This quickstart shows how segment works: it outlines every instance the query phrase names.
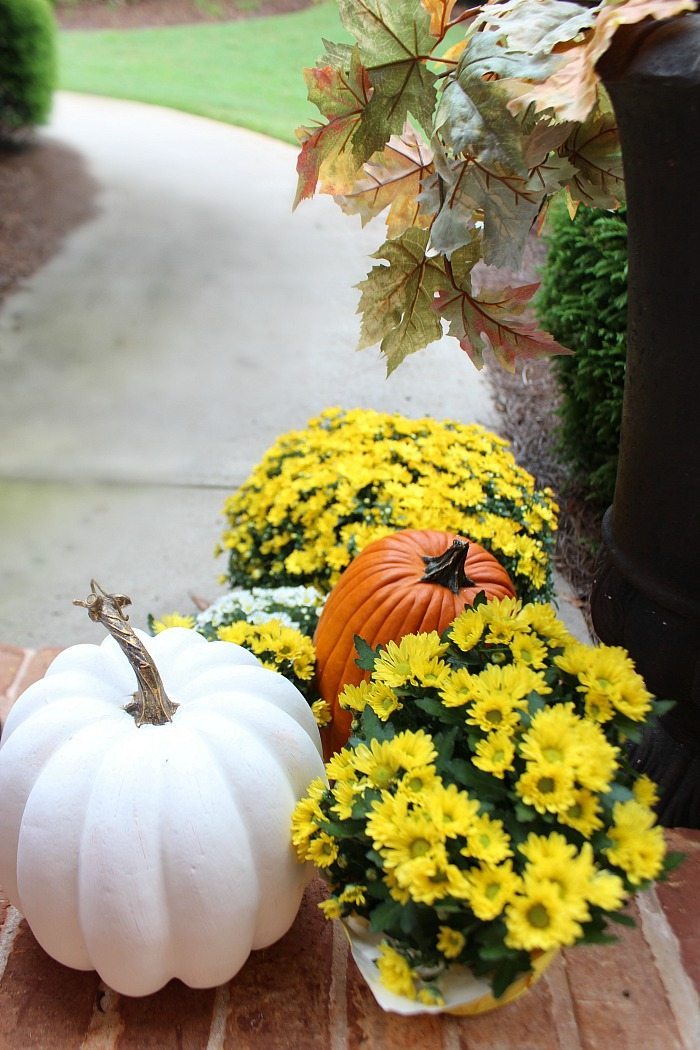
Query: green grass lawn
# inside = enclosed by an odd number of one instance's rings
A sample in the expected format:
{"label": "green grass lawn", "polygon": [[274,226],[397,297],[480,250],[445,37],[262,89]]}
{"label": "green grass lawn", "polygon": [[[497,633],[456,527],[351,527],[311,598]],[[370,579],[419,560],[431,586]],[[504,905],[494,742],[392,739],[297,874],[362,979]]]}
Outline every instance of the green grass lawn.
{"label": "green grass lawn", "polygon": [[320,115],[307,101],[302,68],[313,65],[323,51],[322,38],[338,41],[350,39],[340,25],[335,2],[324,2],[295,14],[225,23],[120,31],[62,31],[59,35],[60,87],[67,90],[154,103],[238,125],[293,143],[295,127]]}

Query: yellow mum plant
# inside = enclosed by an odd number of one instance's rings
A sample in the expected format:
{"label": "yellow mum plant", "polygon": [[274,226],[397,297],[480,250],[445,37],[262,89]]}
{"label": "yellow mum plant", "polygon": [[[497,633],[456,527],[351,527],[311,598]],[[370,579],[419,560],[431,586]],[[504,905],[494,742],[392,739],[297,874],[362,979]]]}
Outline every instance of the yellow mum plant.
{"label": "yellow mum plant", "polygon": [[665,706],[653,699],[624,649],[590,646],[575,641],[548,604],[526,604],[509,598],[480,603],[464,611],[444,634],[411,635],[375,651],[357,639],[361,666],[372,673],[369,681],[346,689],[339,702],[354,713],[350,743],[326,765],[330,788],[318,781],[294,811],[293,842],[301,860],[312,860],[327,877],[331,896],[321,905],[326,916],[358,923],[381,940],[375,966],[378,981],[394,995],[440,1008],[446,976],[460,966],[489,981],[496,998],[545,954],[564,946],[609,940],[608,922],[631,923],[623,909],[630,896],[664,874],[679,858],[666,855],[663,833],[654,820],[655,785],[635,772],[625,758],[625,744],[638,736],[645,721]]}
{"label": "yellow mum plant", "polygon": [[350,560],[373,540],[402,528],[449,530],[479,542],[504,565],[524,600],[542,600],[551,596],[550,558],[558,509],[549,490],[537,490],[531,475],[517,465],[505,441],[478,426],[384,414],[369,410],[333,408],[310,420],[305,429],[283,434],[224,507],[227,525],[217,552],[228,552],[228,579],[232,586],[312,584],[328,592]]}

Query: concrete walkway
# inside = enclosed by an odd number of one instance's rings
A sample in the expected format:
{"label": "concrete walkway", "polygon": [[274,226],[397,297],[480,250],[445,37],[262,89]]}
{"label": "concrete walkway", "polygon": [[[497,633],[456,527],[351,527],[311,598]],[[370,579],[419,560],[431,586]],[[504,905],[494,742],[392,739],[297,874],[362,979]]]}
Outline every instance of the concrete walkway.
{"label": "concrete walkway", "polygon": [[64,645],[91,639],[89,626],[70,599],[86,594],[89,578],[134,597],[134,622],[142,625],[148,612],[191,609],[188,591],[215,598],[222,565],[212,558],[223,502],[279,433],[295,427],[333,403],[495,425],[487,384],[451,339],[410,358],[389,380],[377,349],[355,353],[359,326],[355,285],[369,269],[368,256],[384,239],[380,222],[364,230],[326,198],[304,204],[292,214],[296,150],[290,146],[216,122],[136,103],[59,93],[52,122],[45,133],[80,151],[100,188],[95,219],[71,233],[59,254],[6,302],[0,315],[0,383],[4,439],[0,444],[0,640],[19,646]]}

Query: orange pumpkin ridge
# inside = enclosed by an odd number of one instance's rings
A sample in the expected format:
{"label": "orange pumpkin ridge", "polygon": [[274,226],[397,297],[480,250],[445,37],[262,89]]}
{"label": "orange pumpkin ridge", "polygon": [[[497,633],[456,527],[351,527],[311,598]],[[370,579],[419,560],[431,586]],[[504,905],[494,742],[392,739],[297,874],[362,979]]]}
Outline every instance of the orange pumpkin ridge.
{"label": "orange pumpkin ridge", "polygon": [[328,598],[315,633],[319,691],[331,708],[332,722],[324,734],[327,754],[340,748],[348,738],[352,713],[339,707],[338,696],[346,684],[357,684],[368,675],[357,667],[354,637],[358,635],[374,648],[391,640],[398,642],[407,634],[434,631],[442,633],[465,606],[472,605],[477,594],[484,591],[487,598],[515,597],[515,588],[504,567],[483,547],[455,534],[433,530],[404,530],[378,539],[365,548],[345,569]]}

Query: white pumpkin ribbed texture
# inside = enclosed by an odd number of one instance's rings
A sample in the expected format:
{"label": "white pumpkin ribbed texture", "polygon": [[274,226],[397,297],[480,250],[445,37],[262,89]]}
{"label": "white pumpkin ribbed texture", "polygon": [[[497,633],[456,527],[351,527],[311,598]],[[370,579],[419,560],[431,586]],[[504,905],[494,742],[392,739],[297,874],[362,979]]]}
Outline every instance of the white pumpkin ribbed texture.
{"label": "white pumpkin ribbed texture", "polygon": [[43,679],[31,686],[12,707],[0,743],[0,886],[25,917],[39,943],[54,959],[80,970],[95,969],[108,986],[125,995],[152,994],[175,976],[191,987],[213,987],[231,979],[253,950],[269,945],[285,934],[296,916],[311,867],[298,863],[290,839],[291,812],[313,778],[324,775],[318,728],[306,701],[288,680],[262,666],[254,655],[229,642],[208,642],[194,631],[173,627],[152,638],[136,631],[158,668],[168,697],[178,705],[171,723],[139,726],[124,709],[138,685],[132,667],[111,636],[100,645],[78,644],[57,655]]}

